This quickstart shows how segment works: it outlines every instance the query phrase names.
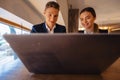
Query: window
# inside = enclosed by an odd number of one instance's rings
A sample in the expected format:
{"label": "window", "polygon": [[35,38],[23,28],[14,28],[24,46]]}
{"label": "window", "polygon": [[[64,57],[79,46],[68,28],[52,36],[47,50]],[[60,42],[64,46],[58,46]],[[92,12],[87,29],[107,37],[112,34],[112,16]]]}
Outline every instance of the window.
{"label": "window", "polygon": [[4,34],[29,34],[29,32],[27,31],[16,28],[13,27],[2,23],[0,23],[0,61],[1,61],[9,57],[10,60],[10,57],[14,59],[17,58],[17,57],[15,53],[11,48],[9,45],[9,43],[7,43],[3,37]]}
{"label": "window", "polygon": [[13,51],[9,44],[8,42],[7,44],[7,42],[3,37],[4,34],[29,34],[30,32],[30,28],[31,30],[30,26],[31,28],[32,24],[17,16],[2,8],[0,8],[0,65],[4,63],[9,62],[12,60],[15,60],[17,57],[16,53]]}

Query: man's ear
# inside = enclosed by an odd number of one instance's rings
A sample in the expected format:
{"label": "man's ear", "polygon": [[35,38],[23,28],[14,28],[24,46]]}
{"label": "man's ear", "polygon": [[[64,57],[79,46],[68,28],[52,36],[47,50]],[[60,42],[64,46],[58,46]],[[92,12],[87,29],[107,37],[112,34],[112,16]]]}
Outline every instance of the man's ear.
{"label": "man's ear", "polygon": [[43,14],[45,15],[46,11],[44,10]]}

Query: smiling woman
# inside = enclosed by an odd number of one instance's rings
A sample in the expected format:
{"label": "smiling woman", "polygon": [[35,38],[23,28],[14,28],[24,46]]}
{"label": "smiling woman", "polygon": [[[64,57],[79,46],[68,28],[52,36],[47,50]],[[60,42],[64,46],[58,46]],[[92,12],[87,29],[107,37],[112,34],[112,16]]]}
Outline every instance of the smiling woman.
{"label": "smiling woman", "polygon": [[85,29],[84,33],[87,34],[91,34],[100,32],[99,31],[98,26],[95,22],[96,18],[96,13],[94,9],[95,8],[89,7],[85,7],[87,8],[82,9],[80,13],[80,17],[81,23],[82,25]]}

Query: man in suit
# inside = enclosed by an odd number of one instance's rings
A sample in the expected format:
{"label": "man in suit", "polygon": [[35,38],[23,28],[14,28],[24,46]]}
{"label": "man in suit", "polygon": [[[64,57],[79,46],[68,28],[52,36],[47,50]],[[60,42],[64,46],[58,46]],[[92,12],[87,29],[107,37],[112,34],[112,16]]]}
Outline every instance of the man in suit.
{"label": "man in suit", "polygon": [[59,24],[56,23],[58,18],[59,10],[59,6],[60,8],[59,4],[53,1],[51,1],[47,3],[44,11],[45,21],[44,23],[38,24],[33,26],[31,32],[32,33],[66,33],[66,29],[65,26],[63,26]]}

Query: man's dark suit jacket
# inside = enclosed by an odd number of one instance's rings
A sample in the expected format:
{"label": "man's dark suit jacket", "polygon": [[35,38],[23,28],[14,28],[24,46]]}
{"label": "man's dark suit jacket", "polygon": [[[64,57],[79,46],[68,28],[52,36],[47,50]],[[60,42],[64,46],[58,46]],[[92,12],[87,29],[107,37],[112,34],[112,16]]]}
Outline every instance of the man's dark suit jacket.
{"label": "man's dark suit jacket", "polygon": [[[31,33],[48,33],[47,29],[45,25],[45,23],[41,23],[41,24],[34,25],[32,28]],[[56,26],[54,30],[54,33],[66,33],[66,29],[65,26],[64,26],[57,24],[56,25]]]}

